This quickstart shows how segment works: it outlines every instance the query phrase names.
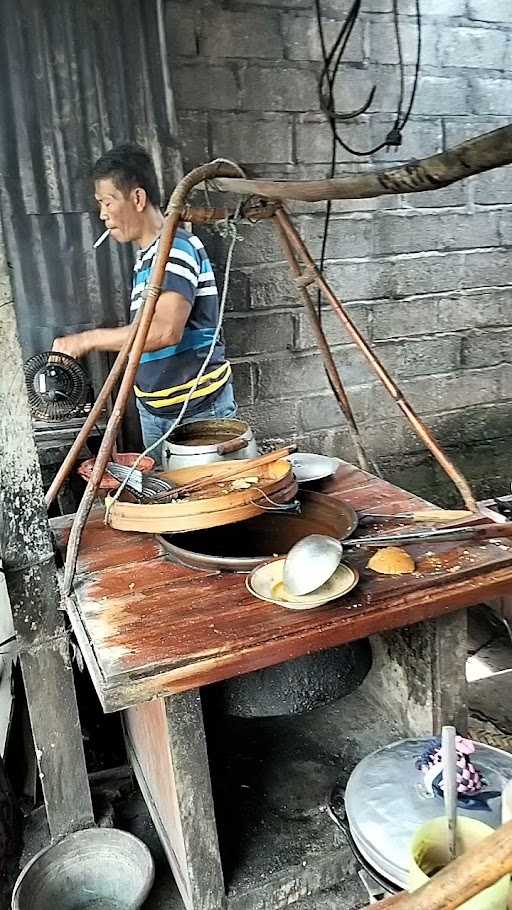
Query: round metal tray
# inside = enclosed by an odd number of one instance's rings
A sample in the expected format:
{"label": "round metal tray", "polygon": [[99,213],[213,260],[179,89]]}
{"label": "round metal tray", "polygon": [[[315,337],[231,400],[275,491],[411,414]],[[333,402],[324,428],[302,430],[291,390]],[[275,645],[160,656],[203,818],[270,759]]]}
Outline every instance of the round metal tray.
{"label": "round metal tray", "polygon": [[[409,844],[416,830],[426,821],[444,814],[442,798],[430,794],[424,783],[423,773],[415,768],[415,762],[424,750],[429,740],[402,740],[368,755],[356,766],[349,779],[345,793],[345,810],[352,837],[359,852],[380,877],[404,889],[408,888]],[[508,781],[512,779],[512,755],[492,747],[475,743],[475,752],[470,759],[486,780],[485,792],[500,793],[490,797],[486,806],[463,806],[459,801],[458,814],[477,819],[496,829],[501,823],[501,792]]]}
{"label": "round metal tray", "polygon": [[340,459],[335,458],[313,453],[305,453],[297,452],[287,457],[292,466],[298,484],[311,482],[331,476],[335,473],[341,463]]}

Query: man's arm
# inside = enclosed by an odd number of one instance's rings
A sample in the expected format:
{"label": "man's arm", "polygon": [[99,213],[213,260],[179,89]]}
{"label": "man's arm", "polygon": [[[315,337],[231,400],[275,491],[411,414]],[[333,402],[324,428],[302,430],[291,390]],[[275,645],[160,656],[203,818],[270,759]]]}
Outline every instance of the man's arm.
{"label": "man's arm", "polygon": [[[191,310],[191,305],[184,296],[173,291],[165,291],[159,296],[144,348],[146,352],[157,350],[180,342]],[[116,352],[120,350],[128,337],[130,330],[129,325],[120,327],[95,329],[55,339],[52,349],[79,359],[94,351],[109,351]]]}

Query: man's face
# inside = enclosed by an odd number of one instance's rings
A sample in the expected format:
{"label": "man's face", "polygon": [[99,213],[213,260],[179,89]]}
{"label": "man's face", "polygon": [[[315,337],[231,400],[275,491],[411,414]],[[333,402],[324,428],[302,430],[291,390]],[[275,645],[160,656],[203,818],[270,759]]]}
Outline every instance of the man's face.
{"label": "man's face", "polygon": [[140,188],[133,189],[126,195],[118,189],[110,178],[103,178],[95,182],[95,197],[99,207],[99,216],[111,233],[112,237],[120,243],[137,242],[141,235],[141,227],[143,223],[143,214],[147,204],[146,192]]}

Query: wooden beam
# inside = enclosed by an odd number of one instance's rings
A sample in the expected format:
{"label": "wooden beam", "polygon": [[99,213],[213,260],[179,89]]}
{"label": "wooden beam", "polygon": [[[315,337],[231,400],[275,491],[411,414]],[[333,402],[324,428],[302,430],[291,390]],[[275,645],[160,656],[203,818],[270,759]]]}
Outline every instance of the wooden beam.
{"label": "wooden beam", "polygon": [[187,910],[223,910],[226,904],[224,883],[210,779],[200,691],[196,689],[133,707],[124,712],[123,722],[129,755],[139,784],[164,847],[184,903]]}
{"label": "wooden beam", "polygon": [[242,195],[253,194],[276,200],[287,200],[320,201],[332,199],[349,199],[370,198],[386,195],[431,191],[442,188],[473,175],[504,166],[512,163],[512,124],[497,130],[475,137],[441,153],[417,160],[412,160],[406,164],[368,173],[317,181],[282,181],[254,180],[235,178],[216,178],[210,182],[215,189]]}
{"label": "wooden beam", "polygon": [[0,412],[0,550],[10,599],[40,776],[51,836],[56,838],[94,823],[66,629],[60,607],[60,599],[52,541],[46,510],[37,452],[33,436],[11,288],[2,236],[0,231]]}

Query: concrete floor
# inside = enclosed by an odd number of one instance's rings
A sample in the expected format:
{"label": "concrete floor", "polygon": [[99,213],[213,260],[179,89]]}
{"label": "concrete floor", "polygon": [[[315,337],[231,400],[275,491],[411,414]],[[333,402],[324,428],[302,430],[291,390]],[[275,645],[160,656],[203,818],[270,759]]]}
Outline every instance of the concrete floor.
{"label": "concrete floor", "polygon": [[[509,750],[512,751],[512,703],[510,696],[512,677],[512,644],[504,626],[485,608],[475,608],[470,615],[470,651],[467,665],[470,699],[471,729],[483,730],[490,734],[510,736]],[[144,804],[138,792],[134,792],[117,806],[116,825],[131,831],[148,844],[154,857],[157,871],[154,888],[144,910],[183,910],[183,905],[175,885],[157,836]],[[292,905],[297,910],[358,910],[368,904],[368,898],[356,874],[351,874],[344,884],[314,897],[299,900]],[[22,865],[48,841],[48,834],[43,811],[38,810],[27,821],[25,832],[25,848],[22,860]],[[326,726],[331,732],[336,721],[333,714],[327,721]],[[315,820],[308,808],[308,824],[314,824]],[[267,906],[264,900],[251,905],[263,908]],[[364,738],[370,734],[361,723]],[[355,693],[349,699],[356,699],[360,697]],[[275,798],[270,791],[269,800]],[[322,810],[315,806],[316,813]],[[392,740],[392,734],[386,741]]]}

